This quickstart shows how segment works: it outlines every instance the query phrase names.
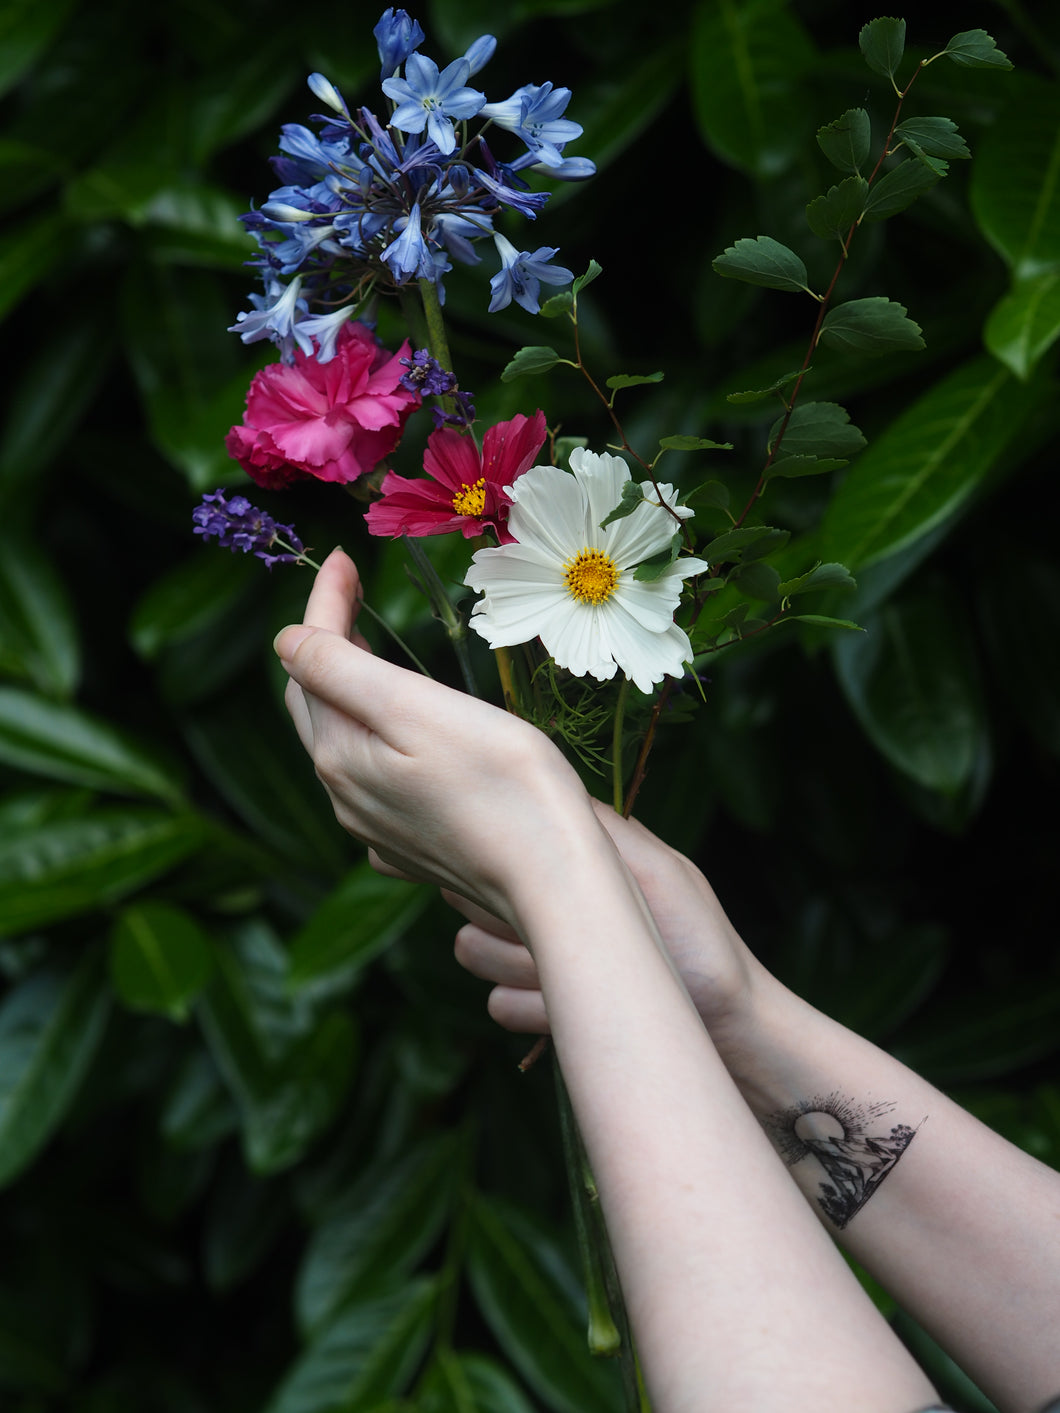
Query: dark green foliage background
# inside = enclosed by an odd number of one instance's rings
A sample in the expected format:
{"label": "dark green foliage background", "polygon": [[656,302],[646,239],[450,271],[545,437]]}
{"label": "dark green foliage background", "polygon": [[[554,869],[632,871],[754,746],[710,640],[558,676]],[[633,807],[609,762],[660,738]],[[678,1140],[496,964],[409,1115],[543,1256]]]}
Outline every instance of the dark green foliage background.
{"label": "dark green foliage background", "polygon": [[[0,486],[0,1403],[18,1413],[363,1413],[592,1412],[618,1406],[613,1371],[586,1356],[549,1065],[517,1073],[524,1046],[485,1018],[485,991],[450,961],[455,918],[426,892],[375,878],[337,826],[285,719],[270,636],[300,614],[308,578],[203,547],[190,536],[190,511],[203,489],[243,483],[221,444],[262,354],[225,332],[250,289],[238,212],[267,195],[278,127],[315,111],[304,76],[320,68],[350,96],[376,101],[373,8],[179,0],[170,6],[8,0],[1,6],[0,289],[7,349]],[[985,26],[1018,65],[1012,74],[936,64],[917,81],[908,112],[953,116],[974,153],[904,215],[861,231],[840,295],[889,295],[924,327],[926,351],[872,360],[821,354],[806,391],[847,405],[870,445],[845,474],[773,484],[762,513],[793,532],[786,571],[837,558],[861,587],[826,607],[870,630],[833,639],[793,625],[711,659],[705,705],[661,736],[637,812],[702,863],[738,924],[770,966],[813,1001],[889,1047],[1045,1162],[1060,1161],[1060,978],[1052,904],[1060,717],[1060,576],[1055,555],[1056,333],[1060,328],[1058,18],[1009,3],[910,19],[915,56],[936,52],[956,30]],[[501,46],[480,81],[497,100],[525,81],[567,83],[600,175],[588,188],[560,190],[527,242],[560,245],[562,263],[605,270],[582,300],[589,361],[599,373],[665,371],[664,383],[625,394],[626,429],[637,446],[678,431],[735,443],[734,453],[667,461],[689,486],[711,474],[749,491],[776,407],[725,402],[799,364],[814,315],[810,300],[718,278],[710,261],[737,238],[766,233],[798,250],[821,283],[837,253],[807,230],[804,205],[834,181],[812,135],[850,106],[869,106],[880,141],[893,103],[857,53],[857,29],[876,12],[827,0],[681,0],[662,13],[629,0],[529,0],[505,8],[441,0],[420,12],[430,55],[448,58],[487,29]],[[484,422],[536,407],[601,446],[609,430],[573,376],[497,381],[514,349],[563,336],[517,311],[486,316],[486,271],[455,273],[448,305],[454,360]],[[323,551],[339,540],[361,561],[370,596],[446,675],[453,669],[395,551],[367,540],[354,501],[318,485],[261,501]],[[971,1410],[989,1408],[901,1316],[896,1318],[949,1397]]]}

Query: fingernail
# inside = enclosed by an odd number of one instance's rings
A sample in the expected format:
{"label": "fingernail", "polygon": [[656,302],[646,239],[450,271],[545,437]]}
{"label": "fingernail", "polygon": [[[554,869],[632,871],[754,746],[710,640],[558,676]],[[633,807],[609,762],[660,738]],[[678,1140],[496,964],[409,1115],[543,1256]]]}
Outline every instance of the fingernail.
{"label": "fingernail", "polygon": [[312,627],[304,625],[292,625],[281,630],[274,639],[273,646],[282,663],[286,667],[303,641],[315,631]]}

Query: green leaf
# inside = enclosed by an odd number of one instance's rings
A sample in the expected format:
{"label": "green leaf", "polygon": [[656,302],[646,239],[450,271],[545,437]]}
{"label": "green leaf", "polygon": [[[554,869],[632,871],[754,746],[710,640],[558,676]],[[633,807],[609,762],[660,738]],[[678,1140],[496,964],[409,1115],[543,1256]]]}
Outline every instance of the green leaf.
{"label": "green leaf", "polygon": [[820,546],[821,556],[847,564],[854,571],[889,556],[923,536],[955,512],[969,498],[1032,413],[1050,396],[1042,382],[1019,384],[988,355],[971,360],[937,384],[893,422],[852,468],[830,503],[823,519]]}
{"label": "green leaf", "polygon": [[576,1307],[571,1296],[572,1281],[568,1267],[566,1278],[557,1278],[556,1256],[544,1239],[514,1208],[479,1196],[472,1208],[473,1221],[467,1268],[478,1307],[502,1349],[540,1399],[556,1413],[611,1413],[620,1404],[615,1367],[592,1359],[588,1351],[584,1310]]}
{"label": "green leaf", "polygon": [[917,350],[925,347],[920,326],[908,318],[905,306],[882,297],[868,297],[846,302],[829,311],[821,326],[821,341],[843,353],[867,356],[878,356],[886,353]]}
{"label": "green leaf", "polygon": [[787,169],[801,146],[803,130],[792,114],[802,111],[795,100],[801,74],[813,58],[812,44],[803,26],[784,0],[749,0],[748,4],[729,0],[710,0],[696,8],[692,36],[691,85],[695,116],[705,141],[722,160],[759,177],[772,177]]}
{"label": "green leaf", "polygon": [[182,800],[182,785],[154,754],[125,733],[71,705],[57,703],[19,688],[0,688],[0,760],[17,769],[105,791],[157,798],[176,805]]}
{"label": "green leaf", "polygon": [[850,590],[856,589],[857,585],[853,577],[844,565],[837,563],[817,563],[812,569],[797,577],[780,583],[777,589],[781,598],[794,598],[810,592],[818,592],[831,589]]}
{"label": "green leaf", "polygon": [[813,614],[798,614],[796,615],[786,615],[780,622],[800,622],[827,628],[838,628],[862,632],[866,631],[862,625],[851,620]]}
{"label": "green leaf", "polygon": [[6,93],[37,60],[53,41],[62,28],[75,5],[73,0],[58,0],[43,6],[32,0],[8,0],[0,11],[0,95]]}
{"label": "green leaf", "polygon": [[[847,411],[839,405],[828,402],[799,403],[791,413],[784,429],[784,418],[779,418],[770,430],[768,441],[770,449],[777,445],[783,448],[785,455],[807,455],[844,458],[851,456],[865,446],[865,440],[859,429],[851,423]],[[778,439],[783,427],[783,437],[778,443]]]}
{"label": "green leaf", "polygon": [[1012,69],[1013,65],[1004,53],[999,49],[991,36],[983,30],[977,29],[959,33],[951,38],[942,53],[962,67]]}
{"label": "green leaf", "polygon": [[27,534],[8,531],[0,537],[0,672],[28,678],[39,691],[49,697],[62,699],[72,696],[80,676],[80,653],[72,606],[64,586],[49,561]]}
{"label": "green leaf", "polygon": [[690,451],[699,450],[733,450],[733,443],[718,443],[709,439],[688,435],[672,435],[660,439],[659,445],[662,450]]}
{"label": "green leaf", "polygon": [[661,382],[665,375],[661,371],[648,375],[615,375],[606,379],[606,386],[616,391],[624,388]]}
{"label": "green leaf", "polygon": [[848,109],[840,118],[819,129],[816,136],[818,144],[829,161],[840,170],[849,174],[857,174],[867,159],[870,151],[871,127],[869,116],[864,108]]}
{"label": "green leaf", "polygon": [[0,235],[0,319],[5,318],[24,296],[67,258],[73,241],[73,229],[64,216],[52,212],[31,220]]}
{"label": "green leaf", "polygon": [[971,174],[970,199],[973,214],[986,239],[995,247],[1018,281],[1060,269],[1060,89],[1054,84],[1037,84],[1022,89],[1020,102],[1008,105],[982,138]]}
{"label": "green leaf", "polygon": [[753,238],[742,238],[728,248],[711,263],[716,274],[759,286],[788,291],[809,291],[807,270],[801,259],[787,247],[767,236],[760,236]]}
{"label": "green leaf", "polygon": [[452,1203],[461,1170],[454,1136],[443,1134],[425,1139],[396,1159],[388,1156],[372,1163],[311,1233],[295,1283],[294,1306],[299,1329],[306,1339],[327,1325],[349,1301],[386,1281],[405,1280],[438,1238]]}
{"label": "green leaf", "polygon": [[793,371],[784,374],[766,388],[736,392],[727,394],[725,399],[730,403],[736,405],[752,404],[779,393],[786,387],[812,371],[812,366],[807,368]]}
{"label": "green leaf", "polygon": [[767,481],[776,477],[793,478],[822,474],[840,469],[850,463],[845,459],[830,457],[821,457],[805,454],[781,456],[764,469],[763,476]]}
{"label": "green leaf", "polygon": [[590,259],[586,271],[575,279],[572,285],[572,292],[576,296],[590,283],[603,273],[602,268],[594,259]]}
{"label": "green leaf", "polygon": [[871,222],[886,219],[906,209],[921,195],[935,185],[943,174],[935,167],[928,166],[915,157],[903,161],[877,179],[870,188],[865,204],[863,220]]}
{"label": "green leaf", "polygon": [[384,1400],[404,1390],[423,1355],[433,1321],[437,1292],[434,1281],[416,1280],[391,1293],[360,1299],[345,1306],[296,1360],[265,1407],[264,1413],[333,1413],[378,1410]]}
{"label": "green leaf", "polygon": [[293,994],[313,997],[346,988],[369,962],[400,938],[422,913],[434,895],[429,887],[383,877],[365,861],[359,863],[321,904],[292,939],[288,951],[287,989]]}
{"label": "green leaf", "polygon": [[114,341],[111,327],[114,312],[107,310],[103,319],[90,307],[89,316],[66,321],[62,339],[48,341],[36,352],[19,361],[0,443],[0,513],[6,514],[9,506],[22,505],[25,492],[50,465],[88,408],[93,404],[100,385],[111,364]]}
{"label": "green leaf", "polygon": [[197,554],[175,567],[149,588],[137,605],[129,625],[130,641],[139,655],[148,661],[156,659],[164,647],[196,635],[260,592],[262,581],[260,564],[243,555],[214,552]]}
{"label": "green leaf", "polygon": [[76,968],[66,972],[41,968],[11,989],[0,1004],[0,1185],[8,1184],[31,1163],[61,1123],[96,1052],[105,1027],[110,1002],[98,951],[85,952]]}
{"label": "green leaf", "polygon": [[778,547],[782,537],[785,542],[789,534],[772,526],[746,526],[726,532],[710,542],[697,553],[713,566],[720,563],[739,562],[745,551],[757,545],[766,544],[772,549]]}
{"label": "green leaf", "polygon": [[213,964],[211,944],[205,932],[190,913],[171,904],[157,901],[144,901],[122,909],[109,936],[109,956],[111,981],[118,996],[131,1009],[156,1013],[177,1021],[184,1021],[189,1013],[189,1005],[209,979]]}
{"label": "green leaf", "polygon": [[844,241],[851,228],[859,221],[865,209],[870,191],[869,183],[862,176],[849,176],[806,205],[806,217],[812,231],[822,238],[836,237]]}
{"label": "green leaf", "polygon": [[632,514],[644,500],[644,492],[641,483],[630,480],[623,484],[619,503],[600,523],[600,530],[612,523],[625,518]]}
{"label": "green leaf", "polygon": [[668,548],[642,561],[636,565],[633,576],[635,580],[642,582],[655,582],[677,558],[683,545],[683,536],[679,530],[674,535]]}
{"label": "green leaf", "polygon": [[984,328],[984,341],[990,352],[1024,382],[1031,376],[1040,361],[1060,336],[1060,269],[1016,280],[1012,288],[991,311]]}
{"label": "green leaf", "polygon": [[735,582],[741,593],[755,600],[771,603],[777,598],[780,579],[779,573],[773,565],[757,560],[738,564],[729,576],[730,582]]}
{"label": "green leaf", "polygon": [[563,290],[544,301],[540,306],[538,312],[540,316],[547,318],[557,317],[567,312],[573,308],[574,296],[570,290]]}
{"label": "green leaf", "polygon": [[537,375],[548,371],[559,363],[564,361],[556,351],[546,346],[526,346],[518,351],[501,372],[501,382],[509,382],[519,377]]}
{"label": "green leaf", "polygon": [[949,160],[969,159],[972,155],[954,121],[946,117],[931,117],[925,116],[908,118],[896,126],[894,136],[904,141],[911,141],[927,156]]}
{"label": "green leaf", "polygon": [[1056,1053],[1060,1031],[1060,988],[1026,980],[963,998],[959,1011],[949,1006],[940,1014],[932,1013],[931,1024],[912,1026],[893,1043],[897,1057],[940,1084],[966,1083],[999,1077]]}
{"label": "green leaf", "polygon": [[707,481],[698,486],[684,499],[683,504],[689,507],[727,509],[730,502],[730,493],[728,487],[718,481]]}
{"label": "green leaf", "polygon": [[8,933],[13,934],[53,921],[108,907],[162,874],[205,845],[211,833],[205,823],[194,816],[117,808],[96,811],[77,818],[49,821],[21,832],[16,838],[0,840],[0,916]]}
{"label": "green leaf", "polygon": [[974,654],[963,624],[942,595],[923,593],[894,601],[862,623],[866,633],[839,639],[834,649],[836,669],[843,693],[869,738],[894,767],[930,791],[954,798],[971,784],[990,742]]}
{"label": "green leaf", "polygon": [[535,1413],[534,1409],[511,1374],[497,1362],[483,1355],[449,1351],[443,1347],[436,1352],[434,1362],[428,1369],[417,1389],[416,1413]]}
{"label": "green leaf", "polygon": [[859,34],[859,47],[870,69],[893,80],[904,53],[906,30],[905,19],[882,17],[873,20],[864,25]]}

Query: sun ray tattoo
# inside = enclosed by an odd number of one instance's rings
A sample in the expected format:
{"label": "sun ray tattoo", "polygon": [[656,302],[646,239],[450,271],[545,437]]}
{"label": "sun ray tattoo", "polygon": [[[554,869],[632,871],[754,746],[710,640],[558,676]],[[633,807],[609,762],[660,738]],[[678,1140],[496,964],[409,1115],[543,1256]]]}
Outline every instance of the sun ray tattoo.
{"label": "sun ray tattoo", "polygon": [[896,1108],[892,1102],[860,1104],[835,1092],[796,1103],[765,1120],[765,1128],[786,1165],[792,1167],[808,1157],[818,1160],[828,1179],[820,1182],[818,1204],[837,1229],[843,1229],[866,1203],[899,1161],[919,1129],[903,1123],[893,1125],[886,1136],[869,1136],[867,1129],[871,1123]]}

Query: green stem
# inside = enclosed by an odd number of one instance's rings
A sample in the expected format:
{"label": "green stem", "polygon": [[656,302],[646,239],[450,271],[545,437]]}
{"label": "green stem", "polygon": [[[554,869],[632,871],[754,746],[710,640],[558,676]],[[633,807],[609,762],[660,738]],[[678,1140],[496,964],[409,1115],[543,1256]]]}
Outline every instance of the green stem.
{"label": "green stem", "polygon": [[625,710],[629,687],[630,679],[625,677],[620,687],[614,715],[612,745],[612,777],[613,807],[617,813],[623,814],[624,797],[623,784],[624,779],[622,741]]}
{"label": "green stem", "polygon": [[405,535],[403,539],[407,551],[419,575],[418,581],[413,575],[413,580],[429,600],[433,614],[444,627],[458,661],[465,688],[471,696],[479,695],[470,659],[466,624],[463,617],[454,606],[434,566],[418,541]]}
{"label": "green stem", "polygon": [[427,332],[427,345],[431,354],[446,372],[452,372],[453,368],[442,311],[436,284],[428,279],[419,279],[419,286]]}
{"label": "green stem", "polygon": [[582,1142],[560,1067],[553,1054],[553,1069],[562,1137],[576,1232],[582,1263],[589,1309],[588,1341],[590,1351],[594,1356],[617,1357],[622,1378],[626,1413],[650,1413],[632,1341],[628,1319],[596,1186]]}

